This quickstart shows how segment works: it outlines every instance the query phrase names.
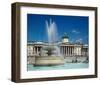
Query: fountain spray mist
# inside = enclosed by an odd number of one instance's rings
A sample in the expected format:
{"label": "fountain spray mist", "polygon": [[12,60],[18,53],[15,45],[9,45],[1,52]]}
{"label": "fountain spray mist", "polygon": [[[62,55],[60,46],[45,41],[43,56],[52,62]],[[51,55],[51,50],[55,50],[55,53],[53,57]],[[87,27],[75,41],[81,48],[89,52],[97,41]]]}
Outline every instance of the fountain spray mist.
{"label": "fountain spray mist", "polygon": [[58,33],[56,23],[54,21],[53,22],[51,18],[49,22],[47,20],[46,23],[46,29],[48,38],[48,42],[49,46],[53,46],[55,50],[53,51],[55,55],[56,54],[57,56],[61,56],[60,49],[57,44],[58,38]]}

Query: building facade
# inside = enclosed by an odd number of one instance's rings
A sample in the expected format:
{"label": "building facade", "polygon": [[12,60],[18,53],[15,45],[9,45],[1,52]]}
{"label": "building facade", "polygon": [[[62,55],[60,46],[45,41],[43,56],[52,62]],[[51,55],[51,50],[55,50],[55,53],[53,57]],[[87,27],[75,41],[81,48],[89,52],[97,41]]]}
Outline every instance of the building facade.
{"label": "building facade", "polygon": [[[64,34],[62,37],[61,41],[59,42],[55,42],[54,46],[55,45],[58,46],[60,50],[60,52],[62,55],[63,57],[64,55],[64,59],[65,58],[69,57],[67,58],[75,57],[88,57],[88,45],[82,44],[81,42],[71,43],[69,40],[69,36],[68,38],[67,34]],[[43,48],[49,45],[47,42],[28,42],[27,45],[27,50],[28,60],[30,60],[30,58],[35,58],[31,56],[40,56],[38,55],[48,56],[46,54],[42,52]],[[35,61],[30,61],[33,62]]]}

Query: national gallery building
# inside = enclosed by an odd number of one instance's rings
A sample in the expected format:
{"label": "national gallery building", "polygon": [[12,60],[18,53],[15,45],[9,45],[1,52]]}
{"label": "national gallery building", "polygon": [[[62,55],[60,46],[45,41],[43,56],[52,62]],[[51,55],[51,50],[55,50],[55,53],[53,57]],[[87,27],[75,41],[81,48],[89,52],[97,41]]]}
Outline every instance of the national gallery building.
{"label": "national gallery building", "polygon": [[[61,41],[60,42],[56,42],[52,45],[54,46],[58,46],[60,50],[60,53],[65,57],[72,57],[77,56],[81,57],[88,56],[88,45],[83,44],[79,42],[75,43],[71,43],[69,40],[69,36],[68,38],[67,34],[64,34],[62,37]],[[28,42],[27,45],[27,52],[28,56],[37,56],[41,55],[46,56],[46,55],[47,54],[42,52],[44,47],[48,46],[49,44],[45,42]]]}

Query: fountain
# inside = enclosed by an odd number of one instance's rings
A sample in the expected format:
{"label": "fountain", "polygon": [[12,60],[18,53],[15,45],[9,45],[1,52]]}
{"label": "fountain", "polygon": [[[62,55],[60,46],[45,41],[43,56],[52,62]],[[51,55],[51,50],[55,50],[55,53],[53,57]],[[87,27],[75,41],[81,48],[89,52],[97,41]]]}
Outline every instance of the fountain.
{"label": "fountain", "polygon": [[42,48],[44,49],[41,51],[41,54],[46,54],[46,56],[42,55],[41,56],[37,56],[35,59],[35,65],[58,65],[66,63],[64,62],[64,58],[61,54],[60,52],[60,48],[59,48],[57,43],[58,39],[58,34],[56,25],[57,24],[53,21],[51,19],[49,24],[46,20],[46,27],[48,39],[48,45]]}

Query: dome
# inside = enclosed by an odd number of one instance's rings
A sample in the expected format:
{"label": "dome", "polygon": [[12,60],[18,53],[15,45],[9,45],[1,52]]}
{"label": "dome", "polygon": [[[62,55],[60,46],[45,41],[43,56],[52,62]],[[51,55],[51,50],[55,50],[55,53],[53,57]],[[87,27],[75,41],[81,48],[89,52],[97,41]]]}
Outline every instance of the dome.
{"label": "dome", "polygon": [[64,33],[64,35],[62,37],[62,43],[68,43],[69,42],[69,38],[67,34],[68,33]]}
{"label": "dome", "polygon": [[67,38],[69,38],[67,34],[68,33],[64,33],[64,36],[63,34],[62,39]]}

